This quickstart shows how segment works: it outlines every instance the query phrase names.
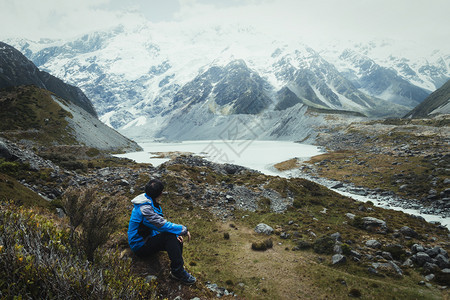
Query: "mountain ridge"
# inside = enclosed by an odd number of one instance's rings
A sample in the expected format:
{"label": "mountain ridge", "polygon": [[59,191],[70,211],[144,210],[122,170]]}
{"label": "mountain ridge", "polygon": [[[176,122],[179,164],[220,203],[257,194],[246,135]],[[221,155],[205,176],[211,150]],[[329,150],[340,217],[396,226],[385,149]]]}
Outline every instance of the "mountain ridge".
{"label": "mountain ridge", "polygon": [[450,80],[441,87],[428,96],[425,100],[403,117],[405,118],[429,118],[441,114],[450,114]]}
{"label": "mountain ridge", "polygon": [[[432,86],[439,85],[442,80],[450,77],[448,62],[450,56],[440,52],[435,53],[432,61],[425,62],[419,59],[390,55],[371,55],[379,49],[386,51],[389,46],[387,42],[351,45],[352,49],[372,62],[378,72],[367,72],[361,76],[363,62],[343,60],[342,54],[348,47],[334,47],[325,51],[321,47],[317,51],[302,43],[289,44],[271,39],[260,33],[249,30],[223,29],[205,29],[200,33],[183,30],[183,34],[164,30],[158,31],[151,27],[127,28],[119,26],[112,30],[92,33],[70,41],[60,41],[50,44],[16,40],[21,50],[31,59],[39,62],[44,69],[65,78],[70,82],[78,84],[91,98],[103,122],[123,132],[132,132],[128,128],[146,126],[151,138],[159,132],[166,131],[167,120],[178,113],[186,98],[180,102],[183,93],[202,74],[213,68],[223,68],[233,61],[244,61],[248,68],[270,85],[270,93],[262,92],[261,96],[266,94],[274,105],[269,105],[266,109],[272,109],[281,101],[277,96],[277,92],[286,87],[304,104],[322,109],[352,110],[373,117],[401,117],[432,92]],[[385,84],[389,79],[397,83],[391,85]],[[219,99],[225,92],[216,101],[223,104],[226,99]],[[261,112],[261,108],[255,107],[253,112]],[[256,95],[252,95],[252,99],[261,99]],[[380,83],[369,84],[377,79]],[[210,93],[204,89],[205,95]]]}
{"label": "mountain ridge", "polygon": [[41,88],[51,91],[60,97],[70,101],[79,106],[97,118],[97,114],[92,104],[89,100],[79,88],[66,84],[60,79],[46,72],[40,70],[19,51],[5,43],[0,42],[0,68],[1,72],[0,77],[0,88],[4,88],[8,87],[33,84]]}
{"label": "mountain ridge", "polygon": [[13,140],[26,140],[33,145],[49,147],[59,145],[81,145],[107,151],[135,151],[141,149],[137,144],[101,122],[98,118],[92,104],[79,88],[66,84],[61,80],[45,72],[41,71],[21,53],[9,45],[0,43],[0,103],[2,124],[0,125],[1,135]]}

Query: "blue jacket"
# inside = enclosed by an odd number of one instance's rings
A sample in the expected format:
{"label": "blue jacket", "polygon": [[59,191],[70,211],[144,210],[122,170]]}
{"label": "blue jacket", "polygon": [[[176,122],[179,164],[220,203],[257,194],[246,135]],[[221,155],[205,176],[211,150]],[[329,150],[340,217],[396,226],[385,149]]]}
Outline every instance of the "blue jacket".
{"label": "blue jacket", "polygon": [[136,251],[145,244],[145,239],[160,233],[161,232],[169,232],[178,235],[184,235],[188,232],[185,226],[169,222],[164,219],[161,207],[155,207],[151,198],[144,193],[134,198],[131,202],[133,203],[134,207],[131,214],[128,230],[128,242],[132,250]]}

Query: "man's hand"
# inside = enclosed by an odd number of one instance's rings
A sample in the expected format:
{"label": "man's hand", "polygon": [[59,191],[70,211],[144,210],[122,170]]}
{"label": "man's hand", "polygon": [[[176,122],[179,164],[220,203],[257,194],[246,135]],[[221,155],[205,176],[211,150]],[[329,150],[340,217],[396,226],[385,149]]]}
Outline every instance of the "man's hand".
{"label": "man's hand", "polygon": [[[187,238],[187,242],[190,242],[191,238],[190,232],[188,230],[186,234]],[[184,241],[183,237],[182,236],[178,236],[177,238],[180,243],[183,243]]]}

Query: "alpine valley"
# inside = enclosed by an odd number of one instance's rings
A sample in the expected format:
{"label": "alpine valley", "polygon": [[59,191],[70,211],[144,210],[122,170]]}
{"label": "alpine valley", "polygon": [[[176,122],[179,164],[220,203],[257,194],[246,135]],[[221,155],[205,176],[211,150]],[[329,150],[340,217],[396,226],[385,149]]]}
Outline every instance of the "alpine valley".
{"label": "alpine valley", "polygon": [[147,25],[133,28],[121,26],[105,31],[91,33],[69,41],[55,40],[34,41],[19,39],[5,41],[20,51],[39,68],[82,89],[93,104],[101,120],[126,136],[137,140],[162,139],[173,140],[214,139],[235,124],[246,124],[240,127],[239,139],[301,140],[311,142],[315,137],[314,126],[322,124],[322,114],[310,114],[316,112],[373,117],[402,117],[423,101],[429,94],[443,85],[450,77],[450,54],[439,50],[422,51],[424,56],[417,55],[418,45],[382,40],[365,43],[332,43],[312,48],[301,42],[284,42],[275,40],[249,27],[235,26],[222,26],[198,31],[176,28],[157,29]]}
{"label": "alpine valley", "polygon": [[[450,108],[449,53],[442,50],[427,51],[415,45],[389,41],[317,45],[313,48],[301,42],[280,42],[247,27],[219,27],[194,31],[186,28],[140,26],[133,28],[119,26],[108,31],[96,32],[70,40],[6,40],[0,43],[0,299],[349,299],[450,299],[450,187],[449,123]],[[127,233],[132,199],[141,194],[149,178],[160,178],[166,185],[161,199],[166,219],[188,227],[193,239],[182,248],[186,269],[198,279],[194,285],[186,286],[170,278],[170,258],[164,252],[145,260],[135,255],[129,247]],[[167,161],[157,165],[121,157],[115,153],[139,151],[146,144],[169,145],[154,140],[202,140],[219,139],[245,139],[256,144],[273,144],[275,165],[268,161],[276,177],[241,165],[214,162],[186,151],[143,149]],[[281,158],[287,141],[302,141],[327,150],[306,160],[302,154]],[[244,148],[266,158],[266,146]]]}

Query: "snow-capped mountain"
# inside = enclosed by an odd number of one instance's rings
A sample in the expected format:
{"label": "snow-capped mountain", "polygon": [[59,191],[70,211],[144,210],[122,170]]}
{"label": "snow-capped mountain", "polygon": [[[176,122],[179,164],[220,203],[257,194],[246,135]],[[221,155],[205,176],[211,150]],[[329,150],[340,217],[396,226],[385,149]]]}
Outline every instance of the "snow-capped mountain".
{"label": "snow-capped mountain", "polygon": [[[323,109],[354,111],[370,116],[402,116],[450,78],[449,55],[438,51],[420,57],[402,56],[396,45],[385,42],[362,44],[335,45],[314,49],[300,42],[288,43],[277,41],[248,27],[217,27],[194,32],[188,29],[153,27],[146,25],[134,28],[117,27],[109,31],[92,33],[70,41],[51,41],[47,40],[36,42],[21,40],[7,41],[23,53],[39,67],[64,80],[81,88],[92,101],[102,121],[131,137],[142,136],[152,137],[183,138],[174,132],[182,118],[186,122],[184,128],[196,129],[200,132],[189,135],[199,137],[210,130],[197,124],[218,124],[233,115],[259,119],[265,114],[287,116],[294,110],[298,112],[298,106],[311,106]],[[304,119],[311,117],[303,114]],[[279,139],[283,132],[278,132]],[[190,118],[184,118],[188,113]]]}

